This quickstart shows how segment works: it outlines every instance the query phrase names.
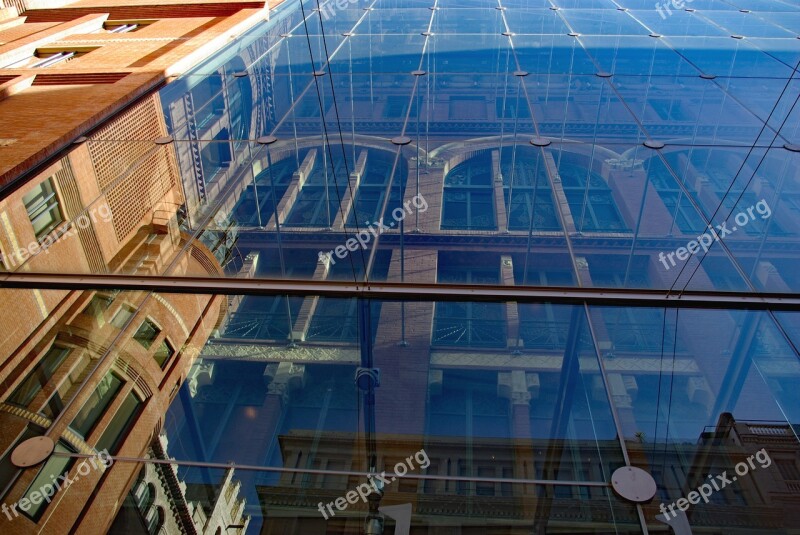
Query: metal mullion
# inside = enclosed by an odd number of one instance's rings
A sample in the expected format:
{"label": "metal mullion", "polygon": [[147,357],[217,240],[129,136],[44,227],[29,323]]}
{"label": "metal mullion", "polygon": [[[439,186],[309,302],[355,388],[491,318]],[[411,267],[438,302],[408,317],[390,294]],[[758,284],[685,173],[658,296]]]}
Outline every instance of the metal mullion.
{"label": "metal mullion", "polygon": [[[709,80],[717,86],[726,96],[734,101],[741,106],[744,110],[755,118],[769,129],[779,135],[771,126],[763,120],[746,105],[733,94],[728,92],[727,88],[723,86],[715,79],[713,80]],[[671,46],[669,40],[668,36],[661,39],[667,48],[676,54],[688,64],[700,73],[705,72],[700,67],[695,64],[678,50]],[[727,78],[740,78],[729,73]],[[796,79],[793,73],[789,80]],[[755,141],[755,146],[759,146],[757,138]],[[753,47],[756,51],[761,49]],[[778,80],[785,80],[782,78],[778,78]],[[735,147],[742,147],[740,144]]]}
{"label": "metal mullion", "polygon": [[[402,151],[402,146],[398,145],[391,171],[387,180],[380,209],[378,214],[380,222],[384,217],[391,197],[391,189],[395,180],[399,161]],[[404,136],[405,134],[419,83],[419,76],[415,76],[411,94],[400,134],[400,136]],[[380,233],[375,239],[375,243],[371,248],[365,268],[364,279],[369,285],[369,279],[374,263],[380,239]],[[429,38],[427,36],[421,52],[419,66],[421,70],[423,64]],[[430,28],[436,10],[432,10]],[[407,186],[407,180],[406,182],[403,187]],[[419,161],[417,161],[417,166],[419,165]]]}
{"label": "metal mullion", "polygon": [[[576,282],[578,286],[582,286],[573,245],[566,226],[564,216],[560,208],[560,204],[556,202],[556,213],[560,223]],[[540,134],[531,99],[527,89],[527,85],[521,81],[525,99],[528,105],[535,134],[538,138]],[[543,146],[539,150],[549,180],[551,191],[556,181],[546,161],[547,152]],[[521,70],[521,65],[515,49],[513,45],[513,37],[509,37],[511,50],[512,50],[518,70]],[[507,24],[504,11],[500,12],[507,27]],[[533,225],[533,213],[531,219],[531,225]],[[555,199],[555,192],[553,192]]]}
{"label": "metal mullion", "polygon": [[101,275],[6,272],[0,278],[0,288],[38,289],[98,290],[103,289],[152,291],[162,293],[176,293],[246,295],[273,295],[343,297],[368,297],[372,299],[417,301],[492,302],[518,301],[536,303],[579,304],[652,308],[663,307],[728,310],[750,310],[797,311],[800,307],[800,296],[794,293],[685,291],[680,297],[665,290],[617,288],[514,286],[491,284],[471,285],[467,284],[409,283],[365,283],[325,280],[299,280],[121,275]]}
{"label": "metal mullion", "polygon": [[35,212],[47,207],[49,201],[55,197],[56,193],[53,191],[47,193],[30,208],[26,208],[29,217],[31,217],[33,212]]}
{"label": "metal mullion", "polygon": [[[594,327],[592,322],[590,304],[584,303],[583,307],[587,325],[592,343],[592,347],[596,357],[603,386],[606,393],[606,397],[612,417],[620,447],[623,455],[623,460],[627,466],[631,466],[630,456],[627,449],[627,445],[622,431],[622,427],[616,405],[613,398],[608,380],[608,376],[605,367]],[[649,535],[647,523],[641,503],[636,503],[635,505],[639,521],[644,535]]]}
{"label": "metal mullion", "polygon": [[[697,203],[691,196],[690,193],[671,167],[662,153],[660,149],[654,149],[657,154],[661,158],[662,162],[676,181],[702,219],[703,219],[709,227],[713,223],[707,219]],[[628,111],[641,132],[649,139],[650,135],[628,104],[619,93],[613,83],[609,80],[608,85],[614,95],[619,101]],[[751,282],[747,277],[733,254],[725,243],[721,240],[721,245],[738,273],[752,291],[756,291]],[[584,48],[584,51],[599,70],[601,70],[594,58]],[[594,147],[597,143],[593,142],[592,157],[594,157]],[[588,182],[591,178],[591,172],[587,179],[587,188]],[[598,115],[599,113],[599,102],[598,104]]]}
{"label": "metal mullion", "polygon": [[[280,128],[287,119],[290,113],[292,113],[297,105],[309,90],[314,86],[316,78],[312,74],[312,80],[308,83],[306,87],[300,94],[297,100],[294,101],[292,105],[283,116],[280,121],[277,122],[275,128],[269,133],[275,136]],[[330,57],[335,58],[336,54],[344,45],[346,41],[342,41],[336,49],[331,53]],[[321,65],[320,70],[324,70],[326,68],[330,68],[330,64],[326,59]],[[368,13],[366,10],[361,18],[357,21],[353,27],[353,31]],[[294,28],[296,29],[303,23],[300,23]],[[312,62],[312,68],[316,69],[316,67]],[[305,20],[312,16],[308,15]]]}
{"label": "metal mullion", "polygon": [[[189,467],[220,469],[228,470],[232,467],[239,471],[268,472],[295,474],[311,474],[327,476],[356,476],[366,478],[374,476],[374,472],[366,472],[339,470],[305,469],[231,463],[223,463],[167,459],[160,459],[118,456],[107,457],[114,462],[126,462],[130,463],[174,465]],[[387,476],[395,476],[399,479],[459,481],[468,482],[503,483],[551,486],[565,486],[598,487],[609,488],[610,484],[603,481],[578,481],[535,479],[515,479],[492,477],[477,477],[426,475],[409,473],[401,475],[386,471]],[[93,454],[70,453],[54,452],[51,456],[84,459],[93,457]]]}

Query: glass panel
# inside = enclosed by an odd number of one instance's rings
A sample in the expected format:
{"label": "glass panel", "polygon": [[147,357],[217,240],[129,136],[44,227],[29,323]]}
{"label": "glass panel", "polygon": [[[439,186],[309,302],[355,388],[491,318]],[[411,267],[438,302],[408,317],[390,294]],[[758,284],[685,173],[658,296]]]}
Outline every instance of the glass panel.
{"label": "glass panel", "polygon": [[[139,481],[143,488],[151,486],[158,496],[168,491],[161,481],[162,474],[176,474],[175,480],[185,485],[183,510],[191,507],[201,519],[195,522],[213,532],[228,526],[229,533],[282,533],[294,535],[325,532],[331,529],[349,535],[363,533],[366,519],[390,534],[401,524],[398,513],[370,514],[368,501],[377,495],[370,481],[381,482],[348,467],[349,462],[339,462],[335,450],[321,445],[320,454],[328,471],[338,471],[346,475],[336,475],[295,468],[289,464],[283,473],[242,468],[221,468],[201,469],[180,463],[164,464],[156,450],[152,459],[124,466],[115,463],[115,470],[124,469]],[[443,535],[454,530],[480,532],[500,529],[512,535],[526,533],[518,523],[543,525],[549,530],[569,530],[573,533],[600,534],[611,532],[627,535],[641,533],[635,508],[624,503],[607,488],[583,485],[563,486],[510,483],[506,486],[482,484],[482,495],[473,495],[468,506],[453,479],[459,476],[448,476],[441,466],[445,459],[421,455],[425,450],[406,451],[408,444],[385,445],[385,455],[392,468],[397,457],[406,468],[406,475],[386,485],[383,495],[373,505],[409,507],[411,525],[434,535]],[[132,491],[125,498],[111,526],[111,532],[143,525],[145,530],[154,516],[159,517],[158,506],[139,503],[137,494]],[[506,509],[498,509],[498,505],[513,499],[525,501],[528,505],[514,522],[503,517]],[[165,514],[161,529],[171,532],[181,530],[181,516]],[[304,443],[295,441],[286,447],[297,453]],[[446,504],[447,511],[436,512],[432,509],[436,503]],[[499,463],[487,454],[479,453],[491,466]],[[580,514],[575,511],[576,502],[582,503]],[[415,470],[408,470],[408,456]],[[419,476],[437,478],[421,480]]]}
{"label": "glass panel", "polygon": [[[175,533],[389,533],[404,526],[386,506],[410,508],[410,534],[665,533],[671,529],[656,517],[680,509],[693,533],[790,534],[798,522],[792,506],[800,489],[797,380],[800,325],[794,313],[720,305],[734,291],[788,300],[800,287],[796,263],[800,213],[798,77],[800,8],[789,0],[452,0],[288,1],[239,34],[189,69],[97,126],[60,152],[1,192],[0,205],[0,314],[4,328],[0,369],[0,472],[4,504],[18,504],[63,474],[78,481],[30,511],[28,531]],[[654,476],[656,498],[637,507],[610,490],[615,469],[637,465]],[[11,449],[24,439],[44,435],[59,445],[45,465],[20,470],[10,463]],[[374,299],[383,281],[392,289],[438,284],[441,291],[403,301]],[[531,297],[541,286],[569,297],[582,290],[609,298],[608,306]],[[117,275],[128,289],[159,276],[158,292],[85,289]],[[349,290],[310,295],[304,280]],[[709,291],[704,309],[680,299]],[[384,492],[362,496],[385,470]],[[280,295],[274,279],[290,279],[296,291]],[[145,44],[157,21],[129,36]],[[24,289],[41,273],[53,289]],[[111,451],[118,462],[84,467]],[[193,276],[196,288],[165,289]],[[235,20],[219,13],[209,25]]]}

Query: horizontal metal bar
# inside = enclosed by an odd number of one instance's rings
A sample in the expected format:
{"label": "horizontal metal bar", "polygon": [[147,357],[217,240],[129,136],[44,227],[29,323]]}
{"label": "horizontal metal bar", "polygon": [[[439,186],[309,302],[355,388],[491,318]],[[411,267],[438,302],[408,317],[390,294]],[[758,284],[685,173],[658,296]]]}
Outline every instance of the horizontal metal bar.
{"label": "horizontal metal bar", "polygon": [[151,291],[162,293],[190,293],[199,294],[320,296],[336,298],[363,298],[404,301],[488,301],[570,304],[588,304],[594,306],[665,307],[685,308],[800,311],[800,295],[787,293],[708,292],[688,291],[679,296],[666,290],[488,285],[474,285],[331,281],[228,278],[80,274],[51,274],[14,272],[0,275],[0,288],[79,290],[108,289]]}
{"label": "horizontal metal bar", "polygon": [[[366,479],[375,474],[368,472],[337,470],[301,469],[255,465],[238,464],[234,462],[225,463],[167,459],[143,458],[115,456],[104,456],[113,463],[120,462],[143,464],[161,464],[224,470],[234,469],[241,471],[267,472],[362,477]],[[430,475],[407,473],[403,475],[393,472],[385,471],[385,477],[393,477],[399,479],[491,483],[501,483],[556,486],[609,487],[609,483],[598,481],[556,480],[536,479],[521,479],[490,477],[481,477]],[[89,454],[58,452],[52,452],[53,457],[84,459],[96,458],[97,454]],[[378,472],[379,475],[384,475],[384,472]]]}

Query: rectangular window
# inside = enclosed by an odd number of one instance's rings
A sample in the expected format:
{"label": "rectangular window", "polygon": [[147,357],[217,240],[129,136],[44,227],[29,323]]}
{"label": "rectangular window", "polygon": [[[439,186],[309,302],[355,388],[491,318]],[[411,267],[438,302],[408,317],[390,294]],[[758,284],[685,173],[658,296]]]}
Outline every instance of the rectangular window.
{"label": "rectangular window", "polygon": [[454,96],[450,98],[449,107],[449,118],[455,120],[485,120],[488,118],[487,103],[485,98],[481,96]]}
{"label": "rectangular window", "polygon": [[105,314],[114,302],[115,296],[113,295],[97,293],[92,298],[89,304],[85,308],[82,313],[95,318],[101,325],[105,323]]}
{"label": "rectangular window", "polygon": [[72,367],[46,402],[43,408],[39,412],[52,420],[61,413],[65,405],[75,394],[90,370],[89,366],[90,362],[90,357],[84,353],[70,366]]}
{"label": "rectangular window", "polygon": [[129,320],[134,314],[134,310],[126,306],[122,306],[115,314],[112,318],[110,323],[114,326],[119,329],[123,329]]}
{"label": "rectangular window", "polygon": [[[390,95],[387,98],[383,113],[384,118],[398,118],[403,119],[406,117],[409,107],[409,96],[404,96]],[[410,117],[415,117],[417,113],[416,101],[414,101],[411,108]]]}
{"label": "rectangular window", "polygon": [[174,355],[175,351],[171,344],[165,339],[162,342],[159,347],[156,351],[153,356],[154,359],[162,369],[170,359]]}
{"label": "rectangular window", "polygon": [[98,441],[95,448],[100,451],[106,450],[113,454],[117,451],[119,446],[128,434],[136,420],[143,407],[143,403],[134,392],[130,392],[126,397],[119,409]]}
{"label": "rectangular window", "polygon": [[38,68],[36,69],[48,68],[54,65],[74,60],[85,55],[100,47],[94,46],[72,46],[68,48],[54,47],[38,48],[33,55],[21,61],[8,66],[15,68]]}
{"label": "rectangular window", "polygon": [[[74,458],[58,456],[51,456],[41,468],[32,482],[24,494],[22,499],[27,499],[31,505],[26,512],[19,508],[18,509],[21,513],[27,516],[36,522],[42,515],[50,503],[46,500],[36,499],[40,503],[35,503],[31,498],[34,492],[41,494],[40,489],[45,485],[52,485],[54,480],[68,472],[75,462]],[[75,453],[60,441],[55,446],[54,451],[60,453]]]}
{"label": "rectangular window", "polygon": [[33,189],[23,197],[23,201],[36,236],[40,241],[63,221],[63,217],[59,207],[58,198],[51,178],[48,178]]}
{"label": "rectangular window", "polygon": [[151,320],[145,319],[133,337],[137,341],[145,348],[149,349],[160,333],[162,331]]}
{"label": "rectangular window", "polygon": [[80,411],[72,421],[70,427],[84,438],[88,437],[109,406],[121,389],[123,384],[122,380],[112,373],[110,371],[101,381],[95,389]]}
{"label": "rectangular window", "polygon": [[[37,426],[31,424],[24,429],[13,444],[0,459],[0,488],[6,488],[15,478],[20,469],[11,463],[11,454],[18,445],[27,440],[34,437],[43,435],[45,431]],[[0,495],[0,498],[5,497]]]}
{"label": "rectangular window", "polygon": [[[432,343],[438,345],[473,347],[505,347],[507,343],[506,334],[505,307],[503,303],[457,302],[437,302],[435,310]],[[476,259],[468,259],[462,256],[443,253],[439,257],[437,279],[438,283],[453,283],[473,285],[486,284],[496,284],[500,281],[499,260],[491,257],[477,260],[486,262],[486,267],[480,267],[474,263]],[[490,267],[493,263],[497,268]]]}
{"label": "rectangular window", "polygon": [[47,352],[40,360],[32,371],[10,396],[7,401],[10,403],[27,408],[37,395],[51,379],[55,372],[61,365],[69,354],[69,350],[64,348],[53,346]]}
{"label": "rectangular window", "polygon": [[137,31],[155,22],[155,19],[148,19],[144,20],[109,20],[104,23],[103,28],[103,32],[114,33],[128,33]]}

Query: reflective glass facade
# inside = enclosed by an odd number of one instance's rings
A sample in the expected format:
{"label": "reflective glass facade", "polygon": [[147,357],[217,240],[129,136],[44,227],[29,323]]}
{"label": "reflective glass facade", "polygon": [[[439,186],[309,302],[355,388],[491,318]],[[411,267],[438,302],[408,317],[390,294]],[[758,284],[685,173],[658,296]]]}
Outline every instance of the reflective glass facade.
{"label": "reflective glass facade", "polygon": [[[106,451],[114,461],[19,515],[0,516],[10,532],[96,533],[429,534],[794,534],[800,527],[800,316],[800,211],[800,6],[788,0],[399,0],[304,2],[286,0],[263,22],[203,62],[95,129],[1,200],[4,325],[0,396],[0,483],[5,504],[20,503],[54,476],[76,474],[86,457]],[[628,500],[615,488],[615,470],[630,466],[648,472],[656,486],[653,499]],[[10,463],[15,445],[43,434],[57,444],[47,462],[24,470]]]}

